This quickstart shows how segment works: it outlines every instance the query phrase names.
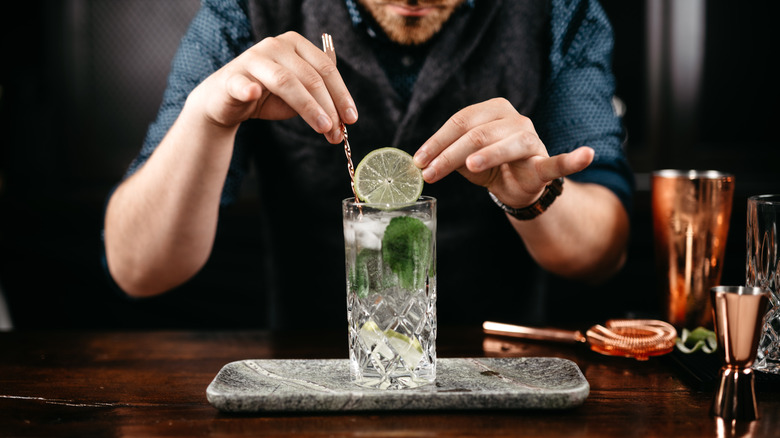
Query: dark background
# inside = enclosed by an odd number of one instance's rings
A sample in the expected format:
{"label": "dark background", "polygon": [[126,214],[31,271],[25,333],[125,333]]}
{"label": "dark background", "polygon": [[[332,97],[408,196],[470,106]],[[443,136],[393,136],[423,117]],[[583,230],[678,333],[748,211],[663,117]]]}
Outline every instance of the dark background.
{"label": "dark background", "polygon": [[[103,201],[138,150],[160,102],[170,61],[180,38],[199,4],[198,0],[39,0],[1,5],[2,46],[0,80],[0,285],[16,328],[149,327],[204,326],[232,327],[265,325],[261,297],[242,305],[258,317],[243,320],[204,309],[191,309],[181,318],[176,292],[150,301],[132,301],[111,289],[99,264]],[[780,191],[778,140],[774,134],[780,89],[769,63],[775,57],[778,40],[773,31],[779,10],[776,2],[639,0],[602,0],[616,34],[614,64],[619,96],[626,105],[627,153],[638,178],[629,261],[624,270],[606,285],[591,289],[553,281],[549,286],[566,298],[548,310],[551,322],[655,314],[659,304],[654,276],[649,184],[649,173],[659,168],[714,169],[735,173],[737,184],[722,284],[744,284],[745,211],[747,195]],[[247,296],[258,295],[259,284],[251,271],[262,262],[252,244],[260,241],[252,224],[257,218],[249,181],[244,200],[223,215],[220,240],[206,274],[197,277],[203,291],[217,295],[225,288],[242,290]]]}

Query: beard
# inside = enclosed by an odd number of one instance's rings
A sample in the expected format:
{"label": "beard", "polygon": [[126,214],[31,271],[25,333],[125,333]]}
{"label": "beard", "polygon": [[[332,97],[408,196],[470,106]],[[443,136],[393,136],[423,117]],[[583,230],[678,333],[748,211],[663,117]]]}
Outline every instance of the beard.
{"label": "beard", "polygon": [[[430,40],[442,27],[454,12],[465,0],[359,0],[360,4],[370,13],[377,23],[391,40],[402,45],[420,45]],[[404,8],[424,8],[425,12],[419,15],[399,13],[393,6],[403,9]]]}

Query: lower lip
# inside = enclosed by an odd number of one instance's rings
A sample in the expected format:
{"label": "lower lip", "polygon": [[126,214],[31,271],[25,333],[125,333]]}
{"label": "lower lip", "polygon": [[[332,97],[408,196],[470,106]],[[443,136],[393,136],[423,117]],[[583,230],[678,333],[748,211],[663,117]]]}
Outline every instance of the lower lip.
{"label": "lower lip", "polygon": [[401,15],[407,17],[422,17],[427,15],[432,12],[435,8],[431,7],[413,8],[395,5],[389,5],[389,9],[396,14]]}

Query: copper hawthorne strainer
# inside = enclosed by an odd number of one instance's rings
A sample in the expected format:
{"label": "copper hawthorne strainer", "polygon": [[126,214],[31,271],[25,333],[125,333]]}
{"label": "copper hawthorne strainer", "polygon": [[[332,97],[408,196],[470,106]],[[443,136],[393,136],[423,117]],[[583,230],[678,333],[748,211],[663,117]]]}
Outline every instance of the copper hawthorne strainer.
{"label": "copper hawthorne strainer", "polygon": [[587,330],[585,334],[579,331],[574,331],[552,328],[535,328],[487,321],[483,323],[483,329],[485,333],[490,334],[536,340],[575,343],[587,343],[592,350],[605,355],[631,357],[640,360],[646,360],[652,356],[662,355],[670,352],[674,349],[677,332],[673,326],[663,321],[644,319],[613,319],[608,321],[603,325],[596,325]]}

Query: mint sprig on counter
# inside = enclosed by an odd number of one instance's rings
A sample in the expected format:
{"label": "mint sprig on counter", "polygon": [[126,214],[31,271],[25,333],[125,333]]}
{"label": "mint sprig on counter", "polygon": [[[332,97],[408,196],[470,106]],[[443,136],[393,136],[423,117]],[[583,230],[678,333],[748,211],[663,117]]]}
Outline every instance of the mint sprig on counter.
{"label": "mint sprig on counter", "polygon": [[692,331],[686,329],[682,329],[681,336],[676,339],[676,347],[683,353],[689,354],[700,350],[705,353],[710,354],[717,350],[717,340],[715,332],[702,327],[698,327]]}

